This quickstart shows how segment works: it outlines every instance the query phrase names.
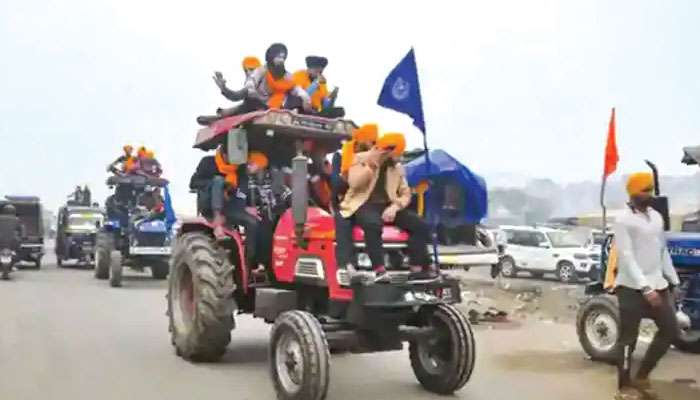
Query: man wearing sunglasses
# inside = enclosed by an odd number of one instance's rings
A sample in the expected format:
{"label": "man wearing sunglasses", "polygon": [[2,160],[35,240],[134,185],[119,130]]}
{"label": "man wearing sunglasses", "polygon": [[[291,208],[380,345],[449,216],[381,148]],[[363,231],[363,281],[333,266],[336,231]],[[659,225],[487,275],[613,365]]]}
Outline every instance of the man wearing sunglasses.
{"label": "man wearing sunglasses", "polygon": [[[629,177],[626,187],[630,198],[627,211],[617,220],[614,233],[618,257],[618,268],[615,290],[619,303],[620,319],[620,352],[618,361],[619,379],[619,392],[616,399],[640,399],[655,396],[649,384],[649,375],[680,332],[675,315],[674,292],[680,282],[671,260],[666,244],[663,219],[660,213],[651,208],[653,199],[654,183],[653,176],[649,173],[635,173]],[[631,362],[639,331],[641,318],[652,318],[658,329],[637,371],[634,379],[631,378]]]}

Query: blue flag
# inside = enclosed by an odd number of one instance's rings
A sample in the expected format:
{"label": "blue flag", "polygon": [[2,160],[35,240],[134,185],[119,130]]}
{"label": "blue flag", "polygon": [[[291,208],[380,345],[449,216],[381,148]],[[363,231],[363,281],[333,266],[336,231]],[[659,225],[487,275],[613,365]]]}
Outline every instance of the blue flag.
{"label": "blue flag", "polygon": [[169,187],[167,184],[165,187],[164,203],[165,215],[165,221],[169,231],[177,219],[172,203],[171,197],[169,191]]}
{"label": "blue flag", "polygon": [[409,115],[413,120],[414,125],[425,134],[425,126],[419,82],[414,52],[413,47],[399,64],[392,70],[386,79],[378,100],[378,105]]}

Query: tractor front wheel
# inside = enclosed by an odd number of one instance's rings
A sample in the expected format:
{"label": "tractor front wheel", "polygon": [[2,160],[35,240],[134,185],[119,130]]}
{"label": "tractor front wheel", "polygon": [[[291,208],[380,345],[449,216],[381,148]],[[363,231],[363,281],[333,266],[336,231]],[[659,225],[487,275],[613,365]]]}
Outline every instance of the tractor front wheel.
{"label": "tractor front wheel", "polygon": [[316,318],[308,312],[294,310],[282,313],[276,320],[271,334],[270,355],[270,365],[272,377],[278,400],[324,400],[328,390],[330,361],[329,348],[324,331]]}
{"label": "tractor front wheel", "polygon": [[473,333],[469,322],[461,312],[451,305],[442,304],[430,309],[424,316],[424,325],[435,329],[434,337],[411,341],[409,347],[410,360],[415,376],[423,387],[428,391],[444,395],[449,395],[463,387],[469,380],[473,371],[475,363],[475,345]]}

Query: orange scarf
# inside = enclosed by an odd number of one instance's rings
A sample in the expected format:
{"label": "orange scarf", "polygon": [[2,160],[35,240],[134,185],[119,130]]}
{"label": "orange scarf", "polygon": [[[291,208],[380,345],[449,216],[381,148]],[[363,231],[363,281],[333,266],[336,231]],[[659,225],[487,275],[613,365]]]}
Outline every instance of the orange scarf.
{"label": "orange scarf", "polygon": [[136,166],[136,159],[129,155],[123,165],[123,172],[128,173],[134,170]]}
{"label": "orange scarf", "polygon": [[[327,83],[321,83],[318,88],[311,96],[311,102],[313,109],[320,112],[323,108],[323,100],[328,96],[327,87]],[[308,90],[312,83],[307,70],[297,71],[293,76],[293,79],[295,83],[305,90]]]}
{"label": "orange scarf", "polygon": [[293,81],[285,78],[275,79],[269,71],[266,74],[266,79],[268,86],[272,91],[272,93],[268,101],[268,106],[272,109],[278,109],[282,108],[285,98],[288,92],[292,90],[296,85]]}
{"label": "orange scarf", "polygon": [[224,158],[220,150],[217,150],[215,156],[215,160],[218,171],[225,176],[225,181],[232,187],[237,187],[238,183],[238,178],[237,173],[238,165],[234,164],[229,164]]}

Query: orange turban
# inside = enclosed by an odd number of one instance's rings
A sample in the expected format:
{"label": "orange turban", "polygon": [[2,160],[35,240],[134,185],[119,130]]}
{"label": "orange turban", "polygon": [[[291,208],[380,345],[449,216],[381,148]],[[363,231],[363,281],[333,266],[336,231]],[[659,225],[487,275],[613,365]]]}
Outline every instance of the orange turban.
{"label": "orange turban", "polygon": [[255,69],[259,68],[261,65],[260,61],[257,57],[251,56],[247,57],[245,57],[242,62],[242,67],[245,69]]}
{"label": "orange turban", "polygon": [[365,124],[358,128],[353,131],[352,136],[352,140],[362,143],[376,142],[378,135],[378,128],[377,124],[372,123],[368,124]]}
{"label": "orange turban", "polygon": [[653,174],[646,172],[642,172],[638,173],[634,173],[628,178],[626,188],[629,195],[632,196],[638,195],[647,190],[654,187],[654,183]]}
{"label": "orange turban", "polygon": [[140,146],[137,152],[138,157],[145,157],[146,155],[147,150],[144,146]]}
{"label": "orange turban", "polygon": [[267,156],[261,152],[255,151],[253,151],[248,154],[248,163],[254,164],[261,168],[265,168],[269,165],[269,161]]}
{"label": "orange turban", "polygon": [[131,154],[133,151],[133,147],[130,145],[124,145],[123,147],[123,151],[128,154]]}
{"label": "orange turban", "polygon": [[155,156],[153,151],[149,150],[147,150],[146,153],[146,157],[150,159],[154,159]]}
{"label": "orange turban", "polygon": [[376,144],[379,149],[387,149],[393,147],[394,149],[392,153],[393,157],[400,157],[403,153],[405,149],[406,145],[405,136],[401,133],[386,133],[380,137]]}

